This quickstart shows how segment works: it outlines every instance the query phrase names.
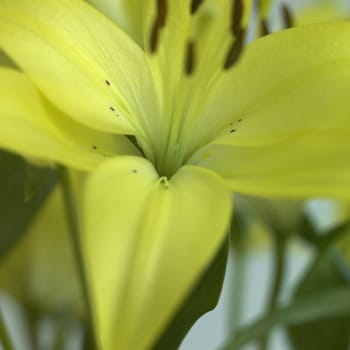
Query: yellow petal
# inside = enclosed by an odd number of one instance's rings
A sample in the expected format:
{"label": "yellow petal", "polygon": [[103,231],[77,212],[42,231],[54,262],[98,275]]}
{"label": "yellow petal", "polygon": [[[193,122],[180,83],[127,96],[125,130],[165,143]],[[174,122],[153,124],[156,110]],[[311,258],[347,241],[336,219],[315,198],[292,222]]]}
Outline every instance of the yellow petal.
{"label": "yellow petal", "polygon": [[[191,161],[214,169],[224,176],[231,179],[231,185],[234,190],[257,195],[272,196],[305,197],[321,195],[348,198],[349,173],[348,162],[350,147],[350,111],[348,107],[348,92],[350,88],[350,55],[349,44],[350,26],[347,22],[329,25],[318,25],[299,28],[272,35],[254,42],[248,49],[242,62],[232,74],[232,89],[227,86],[233,97],[225,103],[217,94],[226,124],[211,145],[200,151]],[[206,127],[214,126],[210,123]]]}
{"label": "yellow petal", "polygon": [[348,103],[348,92],[350,88],[350,51],[349,47],[350,23],[337,23],[335,24],[307,26],[284,31],[256,40],[248,46],[239,65],[223,78],[214,91],[197,128],[207,130],[208,139],[196,142],[203,144],[219,133],[218,143],[225,143],[239,145],[256,145],[271,144],[311,130],[343,127],[348,129],[350,114]]}
{"label": "yellow petal", "polygon": [[108,19],[84,1],[74,0],[24,0],[18,1],[0,0],[0,45],[17,64],[30,75],[42,91],[54,104],[81,123],[100,130],[121,133],[143,134],[143,126],[147,124],[146,116],[151,115],[156,104],[152,99],[152,82],[144,54],[137,44]]}
{"label": "yellow petal", "polygon": [[109,17],[116,23],[131,37],[141,46],[143,45],[142,27],[143,7],[145,0],[86,0],[91,4],[98,9],[107,16]]}
{"label": "yellow petal", "polygon": [[231,211],[231,195],[225,183],[216,174],[202,168],[189,166],[182,168],[170,180],[159,178],[153,166],[145,159],[133,157],[124,157],[105,163],[92,174],[87,184],[83,220],[84,227],[82,239],[87,274],[94,306],[95,321],[102,350],[148,349],[160,334],[196,280],[207,266],[217,250],[225,235]]}
{"label": "yellow petal", "polygon": [[217,145],[210,146],[201,154],[197,155],[199,163],[219,172],[222,176],[227,178],[233,190],[248,194],[273,197],[302,198],[321,196],[337,197],[346,199],[350,199],[350,164],[349,160],[350,150],[350,130],[330,129],[306,133],[295,138],[271,145],[251,146]]}
{"label": "yellow petal", "polygon": [[23,73],[9,68],[0,68],[0,147],[31,157],[57,162],[83,170],[89,170],[93,168],[107,157],[118,154],[132,154],[136,152],[125,137],[107,134],[91,130],[75,122],[53,107],[40,95],[31,82]]}

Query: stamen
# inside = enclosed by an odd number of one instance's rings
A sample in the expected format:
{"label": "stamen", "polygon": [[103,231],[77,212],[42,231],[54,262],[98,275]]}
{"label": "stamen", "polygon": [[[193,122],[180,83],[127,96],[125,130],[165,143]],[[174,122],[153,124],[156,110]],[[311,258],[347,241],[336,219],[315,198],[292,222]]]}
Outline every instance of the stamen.
{"label": "stamen", "polygon": [[232,129],[231,128],[230,133],[234,133],[236,130],[237,129]]}
{"label": "stamen", "polygon": [[150,39],[150,48],[152,54],[156,51],[158,45],[160,30],[164,27],[166,23],[167,13],[167,0],[156,0],[157,2],[157,15],[154,22],[151,32]]}
{"label": "stamen", "polygon": [[233,0],[231,18],[231,32],[233,36],[238,36],[241,30],[241,24],[243,17],[244,12],[244,8],[243,1],[241,0]]}
{"label": "stamen", "polygon": [[281,8],[282,16],[285,28],[290,28],[294,26],[294,19],[292,13],[290,9],[286,4],[282,4]]}
{"label": "stamen", "polygon": [[164,27],[166,23],[167,11],[167,0],[157,0],[158,15],[157,20],[158,23],[160,28]]}
{"label": "stamen", "polygon": [[192,0],[191,3],[191,15],[194,15],[198,10],[200,6],[203,2],[203,0]]}
{"label": "stamen", "polygon": [[159,36],[159,29],[157,23],[157,21],[155,21],[154,25],[151,32],[150,43],[150,47],[151,53],[155,53],[155,52],[157,48]]}
{"label": "stamen", "polygon": [[226,59],[224,66],[224,69],[227,70],[234,66],[237,62],[239,59],[243,51],[245,35],[245,30],[241,30],[236,38],[231,45],[227,54]]}
{"label": "stamen", "polygon": [[109,80],[105,80],[105,84],[108,86],[112,85],[111,84]]}
{"label": "stamen", "polygon": [[267,20],[265,19],[261,19],[260,24],[260,30],[261,36],[265,36],[270,34],[270,32]]}
{"label": "stamen", "polygon": [[185,71],[187,75],[191,75],[194,71],[195,67],[195,45],[193,41],[189,41],[187,44],[185,62]]}
{"label": "stamen", "polygon": [[113,113],[115,110],[115,108],[111,106],[110,105],[110,109]]}

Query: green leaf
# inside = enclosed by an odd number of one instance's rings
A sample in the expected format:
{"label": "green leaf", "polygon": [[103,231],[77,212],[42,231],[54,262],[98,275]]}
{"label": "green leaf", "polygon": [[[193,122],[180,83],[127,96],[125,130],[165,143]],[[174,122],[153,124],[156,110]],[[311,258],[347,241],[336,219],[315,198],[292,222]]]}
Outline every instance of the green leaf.
{"label": "green leaf", "polygon": [[177,349],[188,331],[199,317],[211,310],[215,308],[219,299],[222,287],[227,261],[229,243],[227,239],[220,249],[209,267],[199,280],[170,323],[167,328],[154,346],[152,350],[161,350],[165,349],[170,350]]}
{"label": "green leaf", "polygon": [[[37,175],[35,176],[37,185],[32,189],[31,198],[26,202],[26,189],[28,192],[27,172],[26,168],[29,167],[21,157],[0,150],[0,246],[0,258],[2,258],[15,244],[21,237],[34,216],[49,193],[52,189],[56,181],[56,176],[55,171],[50,169],[40,170],[41,176],[42,182]],[[35,167],[31,167],[33,173],[39,172]]]}
{"label": "green leaf", "polygon": [[303,297],[296,300],[291,304],[286,306],[277,308],[268,315],[237,331],[221,350],[235,350],[239,349],[244,345],[261,338],[261,337],[269,332],[274,326],[286,326],[293,325],[326,317],[346,315],[350,312],[350,292],[349,288],[341,287],[324,292],[316,293],[309,296]]}
{"label": "green leaf", "polygon": [[[306,322],[289,328],[289,337],[295,349],[300,350],[318,349],[319,350],[346,350],[349,348],[350,334],[350,312],[346,315],[331,317],[326,317],[310,322]],[[350,290],[346,277],[340,269],[338,264],[328,254],[306,275],[297,288],[295,294],[295,298],[299,298],[304,296],[311,295],[319,290],[325,290],[337,287],[346,287]]]}

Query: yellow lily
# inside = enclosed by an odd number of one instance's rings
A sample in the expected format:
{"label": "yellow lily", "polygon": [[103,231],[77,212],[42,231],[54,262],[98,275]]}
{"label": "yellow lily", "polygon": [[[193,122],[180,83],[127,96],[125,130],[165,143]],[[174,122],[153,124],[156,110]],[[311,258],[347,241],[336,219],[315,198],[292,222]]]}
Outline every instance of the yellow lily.
{"label": "yellow lily", "polygon": [[56,162],[82,171],[93,171],[86,183],[82,200],[81,223],[81,241],[100,349],[149,349],[208,264],[224,239],[232,210],[231,191],[256,195],[298,198],[316,195],[331,195],[349,199],[350,169],[347,161],[350,148],[348,94],[350,83],[349,23],[305,27],[274,34],[255,41],[246,48],[242,59],[238,61],[244,41],[244,25],[249,14],[242,12],[242,1],[207,0],[201,1],[133,1],[143,13],[143,26],[136,41],[100,12],[82,0],[0,0],[0,45],[27,75],[7,68],[0,68],[0,146],[27,156]]}

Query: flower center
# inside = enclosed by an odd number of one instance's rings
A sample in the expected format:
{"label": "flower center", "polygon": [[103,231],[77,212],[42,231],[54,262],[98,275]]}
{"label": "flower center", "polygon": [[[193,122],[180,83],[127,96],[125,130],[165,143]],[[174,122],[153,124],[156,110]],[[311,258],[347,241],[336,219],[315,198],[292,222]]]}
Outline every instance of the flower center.
{"label": "flower center", "polygon": [[155,77],[156,88],[160,105],[160,134],[153,134],[151,141],[154,152],[154,163],[160,175],[171,177],[201,145],[197,141],[205,139],[202,134],[209,134],[213,130],[196,127],[204,112],[203,110],[211,90],[220,75],[228,71],[236,64],[240,57],[244,46],[246,32],[243,25],[244,11],[243,0],[225,1],[219,4],[211,0],[189,0],[180,3],[166,0],[155,0],[155,15],[149,26],[149,41],[147,49],[151,67]]}

